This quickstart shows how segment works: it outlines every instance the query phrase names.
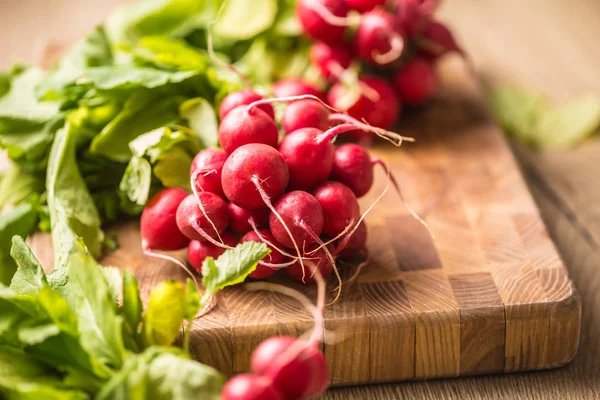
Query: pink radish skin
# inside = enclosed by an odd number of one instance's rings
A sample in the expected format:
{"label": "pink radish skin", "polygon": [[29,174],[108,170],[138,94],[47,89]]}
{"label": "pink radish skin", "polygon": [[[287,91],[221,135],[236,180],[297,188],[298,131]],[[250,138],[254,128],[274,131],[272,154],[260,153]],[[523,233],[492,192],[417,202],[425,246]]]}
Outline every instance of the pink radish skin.
{"label": "pink radish skin", "polygon": [[320,74],[327,80],[336,80],[343,71],[349,68],[353,58],[352,53],[347,47],[331,45],[323,42],[318,42],[311,45],[310,58],[312,65],[316,67]]}
{"label": "pink radish skin", "polygon": [[144,209],[141,216],[140,226],[143,249],[151,249],[168,251],[181,249],[187,246],[189,242],[189,238],[182,234],[177,226],[176,217],[177,210],[182,201],[189,195],[185,190],[178,188],[168,188],[160,191],[150,200]]}
{"label": "pink radish skin", "polygon": [[378,65],[386,65],[395,61],[401,56],[404,45],[404,41],[402,35],[395,27],[394,16],[381,10],[373,10],[362,15],[361,21],[354,40],[356,54],[365,61],[371,64]]}
{"label": "pink radish skin", "polygon": [[[293,337],[277,336],[263,341],[253,352],[251,360],[251,367],[254,373],[265,376],[272,379],[274,386],[280,388],[286,399],[292,400],[297,399],[303,399],[315,397],[323,393],[329,384],[329,376],[325,357],[314,345]],[[283,366],[279,366],[277,360],[286,355],[286,351],[300,345],[304,346],[298,355]]]}
{"label": "pink radish skin", "polygon": [[386,0],[345,0],[345,2],[350,9],[363,13],[370,11],[377,7],[382,7],[386,4]]}
{"label": "pink radish skin", "polygon": [[328,94],[328,103],[333,107],[339,110],[344,111],[353,117],[359,120],[365,120],[371,125],[386,129],[392,127],[400,115],[401,109],[401,105],[391,84],[381,78],[373,76],[363,76],[358,80],[373,90],[378,98],[376,99],[370,99],[366,94],[362,94],[360,97],[352,106],[348,107],[341,102],[348,90],[342,83],[335,84],[330,90]]}
{"label": "pink radish skin", "polygon": [[309,244],[314,242],[313,238],[308,231],[309,228],[318,237],[321,233],[323,228],[324,220],[323,212],[316,198],[309,193],[302,191],[292,191],[284,195],[274,204],[274,208],[281,217],[290,231],[294,241],[292,240],[282,224],[275,214],[271,213],[269,220],[269,224],[271,232],[278,242],[284,246],[290,248],[295,248],[294,240],[300,249]]}
{"label": "pink radish skin", "polygon": [[298,0],[296,7],[296,15],[302,26],[304,33],[313,39],[333,44],[343,42],[346,30],[346,26],[333,25],[322,18],[315,8],[320,5],[325,8],[333,15],[339,17],[345,17],[348,11],[346,6],[344,0]]}
{"label": "pink radish skin", "polygon": [[285,269],[285,270],[289,277],[298,282],[303,283],[313,283],[316,281],[312,273],[316,267],[323,278],[328,277],[333,271],[333,267],[327,256],[325,251],[322,248],[311,254],[307,254],[318,246],[316,245],[309,245],[306,250],[305,257],[314,259],[310,260],[303,260],[304,270],[299,262],[294,263]]}
{"label": "pink radish skin", "polygon": [[462,54],[464,54],[458,45],[449,29],[443,24],[437,21],[432,20],[427,25],[420,39],[423,43],[418,52],[421,56],[429,60],[434,60],[449,52],[456,51]]}
{"label": "pink radish skin", "polygon": [[367,237],[367,231],[366,224],[362,220],[354,232],[354,233],[348,237],[349,238],[344,237],[338,241],[336,249],[334,251],[334,255],[336,252],[339,256],[346,257],[350,257],[355,255],[364,249],[366,245]]}
{"label": "pink radish skin", "polygon": [[232,231],[240,234],[244,234],[252,230],[252,227],[249,223],[249,219],[252,219],[255,225],[259,228],[268,227],[269,214],[270,212],[267,208],[257,209],[246,209],[238,206],[233,203],[228,203],[228,208],[230,216],[229,227]]}
{"label": "pink radish skin", "polygon": [[198,171],[196,178],[196,185],[198,190],[215,193],[220,196],[224,196],[221,183],[221,174],[223,165],[227,157],[222,150],[209,148],[201,151],[195,156],[190,169],[190,175],[193,176]]}
{"label": "pink radish skin", "polygon": [[[277,270],[265,265],[259,264],[255,270],[249,275],[250,278],[259,279],[263,279],[273,275],[277,272]],[[262,260],[271,264],[283,264],[286,257],[273,247],[269,245],[266,245],[272,252]],[[251,241],[261,243],[263,242],[256,232],[251,231],[247,233],[240,239],[240,243]],[[260,235],[267,241],[278,247],[281,247],[269,230],[263,229],[259,231]]]}
{"label": "pink radish skin", "polygon": [[282,125],[286,133],[290,133],[299,129],[306,128],[315,128],[321,130],[327,130],[330,124],[328,120],[330,112],[324,105],[315,100],[307,99],[305,100],[299,100],[292,103],[287,106],[283,114],[282,121]]}
{"label": "pink radish skin", "polygon": [[430,63],[422,59],[415,58],[409,61],[395,74],[393,79],[402,100],[405,104],[416,106],[420,105],[430,100],[435,94],[437,90],[437,79],[433,69]]}
{"label": "pink radish skin", "polygon": [[335,149],[331,179],[342,183],[349,187],[358,199],[363,196],[369,191],[372,186],[374,181],[373,166],[371,161],[371,157],[365,148],[356,144],[344,144]]}
{"label": "pink radish skin", "polygon": [[275,201],[284,193],[289,181],[289,173],[285,160],[277,150],[265,144],[255,143],[242,146],[234,151],[227,159],[223,167],[222,178],[222,184],[225,195],[230,201],[243,208],[252,209],[259,209],[266,206],[253,180],[257,180],[271,200]]}
{"label": "pink radish skin", "polygon": [[[202,265],[206,257],[211,257],[215,259],[225,252],[226,248],[218,246],[206,241],[202,241],[192,240],[188,246],[187,252],[188,260],[194,269],[201,275],[202,273]],[[221,238],[226,246],[234,247],[238,243],[237,239],[231,234],[227,232],[222,232]]]}
{"label": "pink radish skin", "polygon": [[[248,105],[256,101],[261,100],[265,97],[249,89],[245,89],[243,90],[235,91],[226,96],[221,103],[219,110],[219,116],[221,120],[232,110],[241,105]],[[275,118],[273,107],[269,104],[263,104],[258,107],[267,114],[271,119]]]}
{"label": "pink radish skin", "polygon": [[229,380],[224,387],[221,393],[221,399],[224,400],[288,400],[287,399],[274,384],[270,378],[251,374],[239,374]]}
{"label": "pink radish skin", "polygon": [[207,240],[193,226],[194,222],[212,238],[218,240],[218,233],[222,233],[228,225],[229,215],[226,203],[216,194],[209,192],[199,192],[198,197],[200,202],[203,206],[204,210],[210,221],[204,215],[200,209],[197,200],[193,194],[187,196],[180,204],[176,213],[176,219],[179,230],[189,239],[203,241]]}
{"label": "pink radish skin", "polygon": [[312,193],[319,203],[323,211],[324,219],[324,224],[322,233],[331,237],[335,237],[345,231],[348,227],[357,223],[360,216],[360,208],[356,197],[350,188],[340,182],[330,181],[321,184]]}
{"label": "pink radish skin", "polygon": [[323,92],[312,85],[306,82],[301,79],[293,78],[278,81],[273,85],[272,90],[276,98],[281,98],[305,95],[311,95],[323,100],[326,98]]}
{"label": "pink radish skin", "polygon": [[219,142],[224,151],[228,155],[241,146],[252,143],[261,143],[272,147],[276,147],[278,142],[278,130],[276,124],[270,116],[259,108],[259,106],[250,108],[247,106],[239,106],[229,112],[221,122],[218,131]]}

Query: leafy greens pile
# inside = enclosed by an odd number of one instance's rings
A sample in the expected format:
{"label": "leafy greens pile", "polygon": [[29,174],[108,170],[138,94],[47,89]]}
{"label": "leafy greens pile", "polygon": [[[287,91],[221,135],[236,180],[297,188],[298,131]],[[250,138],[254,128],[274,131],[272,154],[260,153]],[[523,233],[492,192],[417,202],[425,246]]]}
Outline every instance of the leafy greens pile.
{"label": "leafy greens pile", "polygon": [[53,231],[54,246],[62,245],[63,232],[54,232],[64,227],[55,223],[60,221],[82,239],[92,255],[98,257],[104,247],[111,244],[102,231],[102,225],[129,215],[139,215],[150,196],[163,187],[188,187],[189,168],[194,155],[203,148],[217,146],[217,120],[215,109],[224,96],[242,86],[239,77],[213,63],[206,51],[206,30],[211,30],[216,50],[222,59],[233,64],[250,77],[254,84],[264,85],[278,78],[300,75],[308,63],[306,53],[307,46],[293,17],[294,0],[227,0],[148,0],[120,9],[73,47],[47,72],[35,67],[14,67],[12,71],[0,75],[0,148],[5,149],[13,167],[0,176],[0,245],[0,283],[8,284],[17,266],[9,255],[13,235],[27,236],[36,230]]}

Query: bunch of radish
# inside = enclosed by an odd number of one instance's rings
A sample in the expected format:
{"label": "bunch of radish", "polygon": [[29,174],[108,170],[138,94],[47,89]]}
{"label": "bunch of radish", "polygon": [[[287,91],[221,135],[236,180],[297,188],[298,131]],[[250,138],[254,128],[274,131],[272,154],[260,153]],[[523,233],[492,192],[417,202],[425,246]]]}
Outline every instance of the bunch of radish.
{"label": "bunch of radish", "polygon": [[[441,56],[450,52],[462,52],[448,28],[432,16],[440,0],[297,0],[296,14],[305,35],[314,40],[310,53],[311,65],[326,82],[327,94],[302,79],[285,80],[275,83],[272,90],[276,96],[290,96],[310,94],[326,100],[333,108],[346,112],[358,120],[386,129],[392,128],[400,116],[403,105],[418,106],[427,102],[436,94],[438,83],[434,66]],[[356,130],[355,135],[364,139],[364,135]]]}

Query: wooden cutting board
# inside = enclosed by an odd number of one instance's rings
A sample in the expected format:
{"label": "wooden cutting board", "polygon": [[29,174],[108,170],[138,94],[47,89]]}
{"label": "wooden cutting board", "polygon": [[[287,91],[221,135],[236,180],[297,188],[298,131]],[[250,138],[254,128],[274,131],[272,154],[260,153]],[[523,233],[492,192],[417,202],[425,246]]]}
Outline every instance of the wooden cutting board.
{"label": "wooden cutting board", "polygon": [[[372,152],[390,164],[408,202],[427,222],[435,238],[408,213],[391,189],[367,217],[371,262],[354,282],[345,286],[340,299],[325,310],[325,328],[335,335],[323,347],[331,372],[332,383],[336,385],[444,377],[553,368],[569,362],[576,353],[579,339],[581,308],[579,297],[546,230],[506,142],[486,111],[479,88],[470,72],[457,60],[448,60],[440,74],[444,91],[431,106],[406,116],[401,127],[402,134],[417,137],[417,144],[404,144],[402,148],[376,147]],[[272,293],[246,291],[242,285],[222,292],[218,297],[218,306],[209,314],[194,322],[191,349],[196,358],[228,374],[246,371],[253,348],[265,338],[275,335],[300,335],[311,327],[312,319],[295,301]],[[184,275],[173,265],[144,257],[141,253],[138,225],[133,222],[117,228],[121,248],[104,259],[103,264],[131,268],[140,280],[144,294],[164,279],[185,279]],[[47,265],[52,261],[47,236],[38,235],[32,240],[36,252]],[[361,202],[363,211],[386,187],[386,175],[379,170],[374,188]],[[314,288],[293,283],[282,276],[274,280],[299,288],[314,298]],[[345,278],[354,273],[354,265],[340,264],[340,271]]]}

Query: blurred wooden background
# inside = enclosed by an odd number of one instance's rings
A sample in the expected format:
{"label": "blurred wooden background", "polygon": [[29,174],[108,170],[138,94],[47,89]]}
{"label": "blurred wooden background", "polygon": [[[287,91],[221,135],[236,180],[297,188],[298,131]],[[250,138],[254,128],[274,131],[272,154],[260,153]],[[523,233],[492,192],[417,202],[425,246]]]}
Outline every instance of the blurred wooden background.
{"label": "blurred wooden background", "polygon": [[[579,353],[571,364],[558,370],[507,375],[366,386],[331,390],[325,397],[331,399],[585,399],[600,398],[600,244],[600,137],[595,137],[572,151],[534,152],[514,143],[513,148],[550,233],[558,248],[582,297],[583,309],[582,335]],[[509,80],[542,90],[559,102],[586,92],[600,93],[600,0],[446,0],[440,10],[440,19],[449,22],[470,56],[483,82]],[[0,68],[7,68],[15,61],[35,62],[41,60],[43,46],[50,44],[68,44],[87,32],[94,23],[101,22],[115,5],[124,0],[0,0]]]}

